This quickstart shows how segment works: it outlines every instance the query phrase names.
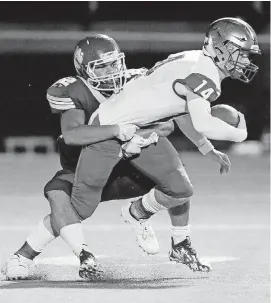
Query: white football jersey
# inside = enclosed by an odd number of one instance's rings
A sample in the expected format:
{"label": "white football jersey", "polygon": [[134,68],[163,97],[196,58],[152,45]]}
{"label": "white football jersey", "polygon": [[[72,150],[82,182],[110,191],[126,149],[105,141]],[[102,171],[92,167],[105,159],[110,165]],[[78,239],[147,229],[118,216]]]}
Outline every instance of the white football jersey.
{"label": "white football jersey", "polygon": [[[163,61],[157,63],[153,68],[149,70],[143,75],[127,83],[122,92],[117,95],[112,96],[107,102],[101,104],[97,111],[101,125],[105,125],[133,123],[139,126],[145,126],[152,122],[182,114],[187,112],[186,95],[187,88],[193,91],[200,96],[210,101],[214,101],[220,94],[220,80],[218,70],[209,54],[200,50],[193,50],[171,55]],[[184,89],[184,94],[180,96],[176,91],[174,86],[180,83]]]}

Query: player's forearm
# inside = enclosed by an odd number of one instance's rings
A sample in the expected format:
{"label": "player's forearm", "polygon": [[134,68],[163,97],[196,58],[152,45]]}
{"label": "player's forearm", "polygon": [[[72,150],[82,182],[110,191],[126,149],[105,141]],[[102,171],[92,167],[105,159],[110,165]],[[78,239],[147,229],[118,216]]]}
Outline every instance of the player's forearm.
{"label": "player's forearm", "polygon": [[201,122],[200,126],[196,124],[198,123],[193,124],[196,130],[206,137],[210,139],[217,140],[223,140],[237,142],[241,142],[245,140],[247,136],[247,131],[244,129],[240,129],[236,128],[217,118],[210,115],[209,117],[205,119]]}
{"label": "player's forearm", "polygon": [[192,142],[198,147],[201,145],[201,141],[205,138],[202,134],[196,131],[193,125],[190,115],[187,114],[176,118],[174,119],[176,123],[184,135]]}
{"label": "player's forearm", "polygon": [[168,122],[163,122],[152,125],[147,128],[137,130],[136,133],[138,135],[142,137],[147,138],[154,132],[156,132],[158,136],[162,137],[166,137],[167,136],[174,131],[174,125],[173,121],[166,121]]}
{"label": "player's forearm", "polygon": [[192,121],[190,115],[186,115],[179,117],[175,118],[176,123],[180,129],[188,139],[196,145],[201,153],[204,155],[208,154],[208,153],[214,149],[214,147],[210,141],[204,136],[200,133],[196,131],[192,123]]}
{"label": "player's forearm", "polygon": [[237,142],[241,142],[245,140],[247,136],[247,133],[246,129],[240,129],[236,128],[217,118],[212,116],[211,113],[210,103],[202,98],[195,97],[193,93],[191,97],[188,93],[188,104],[188,108],[194,128],[198,132],[209,139],[218,140],[223,140]]}
{"label": "player's forearm", "polygon": [[117,136],[119,132],[119,128],[117,125],[103,126],[81,125],[77,126],[64,131],[62,131],[62,135],[66,144],[71,145],[87,145],[111,139]]}

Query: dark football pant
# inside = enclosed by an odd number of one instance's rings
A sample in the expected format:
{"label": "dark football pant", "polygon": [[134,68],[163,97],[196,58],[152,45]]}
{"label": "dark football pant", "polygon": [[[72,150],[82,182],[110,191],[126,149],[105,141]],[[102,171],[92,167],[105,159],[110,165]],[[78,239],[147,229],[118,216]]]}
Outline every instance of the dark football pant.
{"label": "dark football pant", "polygon": [[[130,161],[126,160],[121,160],[114,168],[105,186],[102,191],[101,202],[105,201],[123,199],[127,199],[132,198],[146,194],[149,190],[155,186],[154,182],[147,177],[131,165]],[[48,192],[55,190],[61,191],[65,192],[68,196],[71,196],[72,188],[74,180],[75,173],[68,169],[62,169],[56,173],[54,177],[45,185],[44,190],[44,194],[47,199]]]}
{"label": "dark football pant", "polygon": [[[78,163],[73,186],[71,198],[71,202],[81,218],[85,219],[91,216],[101,200],[103,190],[115,166],[119,163],[120,159],[119,155],[121,148],[120,143],[116,140],[110,140],[94,144],[83,148]],[[169,196],[176,199],[181,198],[188,192],[192,192],[192,186],[185,171],[184,167],[179,157],[177,152],[170,142],[165,138],[160,138],[158,144],[150,146],[142,150],[141,154],[137,158],[130,160],[132,165],[134,166],[147,177],[151,179],[160,191]]]}

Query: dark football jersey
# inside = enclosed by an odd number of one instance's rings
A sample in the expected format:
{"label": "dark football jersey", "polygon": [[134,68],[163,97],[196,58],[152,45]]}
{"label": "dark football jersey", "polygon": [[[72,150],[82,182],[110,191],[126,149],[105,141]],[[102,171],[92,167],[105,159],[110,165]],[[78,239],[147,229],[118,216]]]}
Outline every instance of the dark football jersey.
{"label": "dark football jersey", "polygon": [[[95,90],[88,84],[86,80],[78,76],[71,76],[60,79],[48,88],[46,96],[50,106],[52,113],[61,113],[71,109],[82,109],[85,113],[85,123],[87,124],[91,116],[96,110],[102,102],[106,101],[109,96],[102,95],[99,91]],[[64,169],[75,171],[77,163],[81,150],[81,146],[68,146],[65,142],[61,135],[57,140],[58,151],[60,155],[60,161],[63,168]],[[139,69],[130,69],[127,73],[127,81],[128,81],[147,72],[145,68]]]}
{"label": "dark football jersey", "polygon": [[49,87],[47,91],[47,99],[49,103],[51,109],[53,113],[60,113],[70,109],[79,109],[84,110],[86,117],[86,121],[88,121],[93,112],[98,108],[100,103],[104,102],[106,99],[100,92],[91,88],[89,84],[82,78],[77,76],[75,77],[67,77],[59,80]]}

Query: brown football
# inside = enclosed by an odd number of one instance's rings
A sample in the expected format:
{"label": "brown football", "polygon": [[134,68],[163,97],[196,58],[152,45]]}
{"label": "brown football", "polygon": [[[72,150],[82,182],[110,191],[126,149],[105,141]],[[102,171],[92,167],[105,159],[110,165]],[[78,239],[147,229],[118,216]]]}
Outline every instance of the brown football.
{"label": "brown football", "polygon": [[212,116],[216,117],[231,125],[235,127],[237,127],[240,121],[240,118],[237,110],[231,106],[229,105],[224,104],[221,104],[211,107],[211,112]]}

